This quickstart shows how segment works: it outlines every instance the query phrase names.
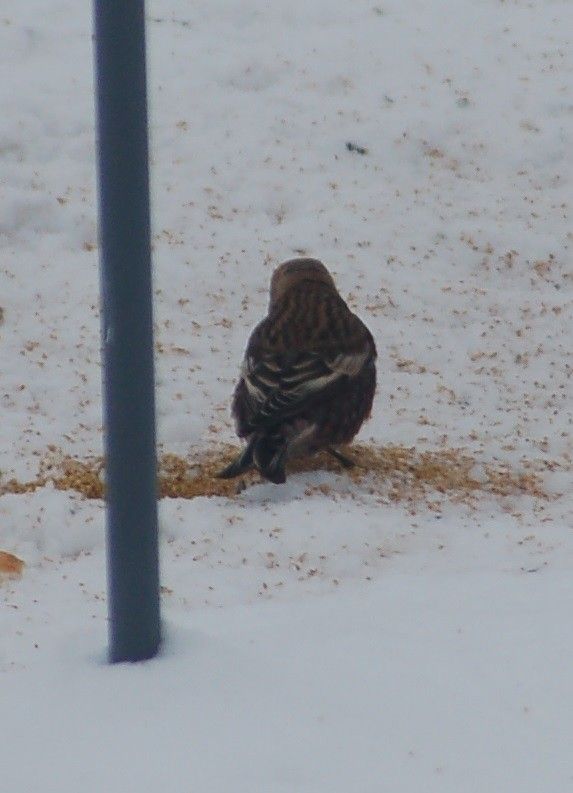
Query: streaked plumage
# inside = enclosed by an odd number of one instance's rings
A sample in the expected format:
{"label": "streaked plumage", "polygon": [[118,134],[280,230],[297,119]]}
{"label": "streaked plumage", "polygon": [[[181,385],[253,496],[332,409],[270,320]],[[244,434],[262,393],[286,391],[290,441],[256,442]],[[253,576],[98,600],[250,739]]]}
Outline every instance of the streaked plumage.
{"label": "streaked plumage", "polygon": [[370,413],[375,389],[375,369],[376,349],[372,335],[359,318],[352,313],[338,292],[331,275],[322,263],[313,259],[296,259],[283,263],[275,271],[271,280],[269,314],[255,329],[250,337],[233,399],[232,410],[239,437],[247,439],[245,451],[219,475],[228,478],[239,475],[254,465],[266,479],[276,483],[285,482],[285,463],[289,458],[328,449],[344,463],[349,463],[334,447],[351,441]]}

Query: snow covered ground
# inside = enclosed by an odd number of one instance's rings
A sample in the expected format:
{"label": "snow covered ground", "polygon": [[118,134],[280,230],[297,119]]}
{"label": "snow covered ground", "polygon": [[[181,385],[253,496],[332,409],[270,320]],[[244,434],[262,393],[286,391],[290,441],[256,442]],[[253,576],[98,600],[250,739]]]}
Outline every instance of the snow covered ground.
{"label": "snow covered ground", "polygon": [[[418,0],[299,2],[154,0],[148,7],[159,443],[161,451],[187,456],[234,441],[228,401],[248,332],[265,313],[269,275],[278,262],[303,252],[320,257],[332,269],[342,293],[374,332],[379,350],[379,384],[373,416],[359,438],[364,444],[409,446],[420,452],[462,448],[479,463],[505,463],[514,476],[535,471],[547,498],[516,490],[506,495],[476,492],[470,500],[438,492],[403,500],[393,498],[389,486],[325,471],[294,474],[283,487],[256,484],[234,498],[164,499],[160,506],[165,649],[162,658],[138,667],[105,665],[106,615],[103,503],[52,487],[0,496],[0,548],[26,561],[22,577],[0,584],[0,763],[3,788],[10,792],[241,791],[252,793],[392,793],[506,791],[558,793],[573,789],[573,653],[572,310],[573,4],[565,0]],[[0,481],[30,479],[52,446],[81,460],[102,451],[93,93],[90,7],[67,0],[16,2],[0,14],[0,106],[0,335],[2,350]]]}

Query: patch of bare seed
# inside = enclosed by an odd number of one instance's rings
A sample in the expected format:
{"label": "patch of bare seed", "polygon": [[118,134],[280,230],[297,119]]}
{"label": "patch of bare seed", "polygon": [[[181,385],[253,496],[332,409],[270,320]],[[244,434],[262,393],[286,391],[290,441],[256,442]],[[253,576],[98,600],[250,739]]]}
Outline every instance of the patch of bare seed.
{"label": "patch of bare seed", "polygon": [[[343,470],[335,459],[324,453],[294,461],[289,468],[291,473],[325,470],[339,473],[370,494],[387,496],[393,501],[416,502],[432,492],[443,494],[456,501],[474,498],[481,493],[502,497],[522,494],[541,499],[550,498],[544,488],[541,472],[548,469],[547,461],[530,461],[517,470],[504,463],[480,463],[466,451],[457,449],[418,452],[415,447],[357,444],[346,451],[357,464],[351,470]],[[158,485],[160,498],[186,498],[221,496],[235,498],[245,489],[260,481],[258,474],[251,472],[237,480],[223,480],[216,478],[217,472],[225,467],[238,453],[237,447],[230,445],[184,457],[173,454],[163,454],[159,460]],[[10,480],[0,484],[0,495],[27,493],[51,483],[56,489],[74,491],[89,499],[105,497],[104,460],[100,457],[81,460],[73,458],[52,447],[42,460],[36,477],[29,481]],[[327,495],[332,492],[331,485],[321,485],[317,490]],[[551,463],[549,470],[560,467],[558,463]]]}

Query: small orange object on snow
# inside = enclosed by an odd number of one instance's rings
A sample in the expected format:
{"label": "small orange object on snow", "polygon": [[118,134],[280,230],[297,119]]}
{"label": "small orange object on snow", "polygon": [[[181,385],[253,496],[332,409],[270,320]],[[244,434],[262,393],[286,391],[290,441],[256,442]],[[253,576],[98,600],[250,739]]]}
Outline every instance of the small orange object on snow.
{"label": "small orange object on snow", "polygon": [[16,577],[21,576],[24,565],[24,561],[12,554],[4,551],[0,551],[0,576],[7,575],[11,577]]}

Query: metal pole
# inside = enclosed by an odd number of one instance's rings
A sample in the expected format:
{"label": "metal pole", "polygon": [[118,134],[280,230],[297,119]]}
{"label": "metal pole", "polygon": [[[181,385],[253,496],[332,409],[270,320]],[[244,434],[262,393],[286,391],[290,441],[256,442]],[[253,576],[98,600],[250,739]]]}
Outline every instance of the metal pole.
{"label": "metal pole", "polygon": [[106,467],[110,661],[141,661],[156,655],[160,642],[153,347],[145,47],[144,0],[95,0],[95,37],[101,260],[103,357],[104,361],[104,410]]}

